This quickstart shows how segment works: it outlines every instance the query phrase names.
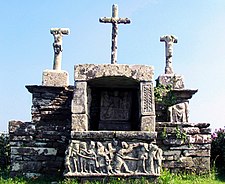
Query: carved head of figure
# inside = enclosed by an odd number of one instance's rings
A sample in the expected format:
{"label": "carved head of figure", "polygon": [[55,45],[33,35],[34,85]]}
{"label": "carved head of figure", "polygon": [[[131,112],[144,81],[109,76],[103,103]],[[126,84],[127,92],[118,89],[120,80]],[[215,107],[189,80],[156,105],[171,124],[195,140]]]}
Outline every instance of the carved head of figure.
{"label": "carved head of figure", "polygon": [[130,146],[125,142],[123,141],[121,144],[122,144],[122,148],[128,149],[127,148]]}

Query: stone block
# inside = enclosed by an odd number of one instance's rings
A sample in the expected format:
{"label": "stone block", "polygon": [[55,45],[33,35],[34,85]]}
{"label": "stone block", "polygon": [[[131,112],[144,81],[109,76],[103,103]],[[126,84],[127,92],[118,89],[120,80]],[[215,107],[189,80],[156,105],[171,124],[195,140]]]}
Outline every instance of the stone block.
{"label": "stone block", "polygon": [[34,147],[12,147],[11,150],[11,154],[16,155],[55,155],[57,154],[57,150],[54,148],[42,148],[38,147],[40,148]]}
{"label": "stone block", "polygon": [[194,135],[187,135],[187,141],[190,143],[196,144],[211,143],[212,139],[211,141],[211,135],[209,134],[210,135],[201,134],[198,134]]}
{"label": "stone block", "polygon": [[71,107],[72,111],[72,113],[80,114],[84,114],[88,113],[87,104],[87,82],[76,82],[76,85],[74,89],[74,94]]}
{"label": "stone block", "polygon": [[69,84],[69,76],[68,72],[61,70],[45,70],[44,72],[43,70],[42,81],[42,85],[45,86],[54,86],[61,87],[68,86]]}
{"label": "stone block", "polygon": [[209,173],[210,171],[210,157],[196,157],[192,159],[194,160],[193,161],[195,165],[195,169],[197,173]]}
{"label": "stone block", "polygon": [[140,105],[141,103],[140,114],[143,115],[155,115],[155,107],[153,87],[153,83],[151,82],[141,82],[140,85],[140,93],[141,99],[140,97],[141,102]]}
{"label": "stone block", "polygon": [[141,125],[140,127],[141,131],[147,131],[154,132],[155,130],[155,116],[142,116],[141,119]]}
{"label": "stone block", "polygon": [[183,76],[175,74],[162,74],[164,75],[160,75],[156,81],[157,81],[157,87],[160,84],[165,86],[172,85],[170,86],[174,89],[183,89],[184,87],[184,85]]}
{"label": "stone block", "polygon": [[89,124],[88,119],[89,119],[87,115],[88,114],[72,114],[72,128],[71,126],[72,131],[87,131],[89,127],[88,124]]}
{"label": "stone block", "polygon": [[115,64],[99,64],[101,65],[93,64],[82,64],[80,65],[75,65],[75,73],[74,78],[75,76],[75,81],[82,81],[89,80],[102,77],[125,77],[134,79],[138,81],[152,81],[154,75],[152,66],[139,65],[135,65]]}

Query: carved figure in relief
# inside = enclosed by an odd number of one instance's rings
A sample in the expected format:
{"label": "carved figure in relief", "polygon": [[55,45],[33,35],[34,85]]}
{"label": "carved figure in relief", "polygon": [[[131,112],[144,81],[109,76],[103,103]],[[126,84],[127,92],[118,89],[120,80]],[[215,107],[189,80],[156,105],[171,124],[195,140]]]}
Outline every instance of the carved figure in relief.
{"label": "carved figure in relief", "polygon": [[68,149],[67,149],[65,154],[67,155],[65,158],[65,166],[66,172],[72,173],[73,171],[74,173],[74,168],[71,166],[73,166],[72,161],[73,160],[72,153],[72,147],[70,146],[69,145]]}
{"label": "carved figure in relief", "polygon": [[112,169],[110,163],[111,165],[111,162],[108,155],[109,153],[109,152],[101,142],[97,142],[97,156],[98,166],[101,173],[109,173]]}
{"label": "carved figure in relief", "polygon": [[138,159],[126,156],[126,154],[127,154],[133,151],[133,148],[138,146],[138,144],[132,144],[128,145],[127,143],[123,141],[121,144],[122,144],[122,148],[116,153],[115,158],[115,166],[114,171],[117,173],[121,173],[121,171],[122,167],[123,167],[126,173],[130,173],[133,171],[130,171],[125,161],[125,159],[133,160],[137,160]]}
{"label": "carved figure in relief", "polygon": [[88,172],[90,173],[95,172],[93,173],[98,173],[97,168],[98,164],[97,160],[97,156],[95,150],[95,143],[96,142],[92,141],[90,143],[89,149],[87,151],[87,157],[86,157],[88,161],[87,160],[88,164],[87,163],[88,167]]}
{"label": "carved figure in relief", "polygon": [[78,161],[79,163],[78,156],[79,148],[79,144],[77,141],[76,143],[72,143],[72,155],[74,167],[74,171],[72,172],[78,172]]}
{"label": "carved figure in relief", "polygon": [[149,144],[148,151],[149,149],[148,154],[148,158],[149,166],[149,170],[150,174],[155,174],[154,160],[156,152],[158,147],[156,145],[150,144]]}
{"label": "carved figure in relief", "polygon": [[138,152],[138,156],[137,167],[137,171],[135,172],[147,173],[146,166],[146,161],[148,157],[148,155],[146,151],[150,151],[148,149],[148,144],[146,143],[140,143],[140,150]]}
{"label": "carved figure in relief", "polygon": [[188,116],[189,112],[188,107],[188,102],[186,102],[182,103],[176,104],[170,107],[169,108],[170,118],[171,122],[188,122]]}
{"label": "carved figure in relief", "polygon": [[80,160],[80,169],[82,173],[85,172],[87,172],[87,161],[86,163],[87,159],[86,161],[87,149],[87,143],[85,142],[80,142],[80,152],[78,153]]}
{"label": "carved figure in relief", "polygon": [[162,165],[162,160],[164,160],[163,156],[162,155],[162,149],[161,149],[157,147],[157,149],[154,156],[155,165],[154,163],[155,168],[155,172],[156,174],[160,174],[160,170]]}

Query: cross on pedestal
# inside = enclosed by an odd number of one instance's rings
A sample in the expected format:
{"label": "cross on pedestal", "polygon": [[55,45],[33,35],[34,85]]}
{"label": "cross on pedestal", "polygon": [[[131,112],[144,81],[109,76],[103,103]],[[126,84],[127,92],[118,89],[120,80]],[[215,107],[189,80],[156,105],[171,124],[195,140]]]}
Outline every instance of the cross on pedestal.
{"label": "cross on pedestal", "polygon": [[67,28],[51,28],[50,31],[51,35],[52,33],[54,37],[53,50],[54,48],[54,57],[53,70],[61,70],[61,66],[62,52],[63,48],[62,50],[62,36],[64,35],[68,35],[70,32],[71,31]]}
{"label": "cross on pedestal", "polygon": [[177,43],[178,41],[178,39],[173,35],[164,35],[166,36],[161,36],[160,39],[161,42],[165,42],[165,51],[166,61],[165,74],[171,74],[175,73],[173,71],[172,64],[173,48],[173,43]]}
{"label": "cross on pedestal", "polygon": [[113,3],[112,10],[112,17],[102,17],[98,20],[102,23],[111,23],[112,25],[112,39],[111,56],[111,64],[116,64],[117,62],[117,45],[118,29],[118,24],[129,24],[131,22],[130,19],[126,18],[119,18],[118,15],[118,5],[114,4]]}

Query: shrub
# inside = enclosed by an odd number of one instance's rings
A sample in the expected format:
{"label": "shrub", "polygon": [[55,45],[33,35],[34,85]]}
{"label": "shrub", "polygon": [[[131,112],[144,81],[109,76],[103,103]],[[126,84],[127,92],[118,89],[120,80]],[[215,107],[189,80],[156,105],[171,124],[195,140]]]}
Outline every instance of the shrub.
{"label": "shrub", "polygon": [[225,129],[221,129],[216,130],[215,131],[212,135],[211,153],[211,164],[212,166],[216,166],[216,168],[221,169],[225,169],[225,164],[224,166],[225,160]]}
{"label": "shrub", "polygon": [[5,133],[0,133],[0,170],[3,170],[7,169],[10,164],[10,148],[9,139],[9,135]]}

